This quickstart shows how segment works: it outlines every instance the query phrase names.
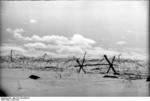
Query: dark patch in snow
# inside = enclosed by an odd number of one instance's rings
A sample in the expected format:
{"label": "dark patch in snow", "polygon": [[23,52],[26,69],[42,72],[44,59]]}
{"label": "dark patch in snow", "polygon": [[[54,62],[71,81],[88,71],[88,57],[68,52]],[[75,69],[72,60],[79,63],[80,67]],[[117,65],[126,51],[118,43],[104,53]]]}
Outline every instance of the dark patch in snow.
{"label": "dark patch in snow", "polygon": [[111,75],[104,75],[103,78],[119,78],[117,76]]}
{"label": "dark patch in snow", "polygon": [[34,75],[30,75],[29,78],[32,79],[36,80],[40,78],[39,76]]}
{"label": "dark patch in snow", "polygon": [[146,81],[150,82],[150,76],[148,76],[146,80]]}

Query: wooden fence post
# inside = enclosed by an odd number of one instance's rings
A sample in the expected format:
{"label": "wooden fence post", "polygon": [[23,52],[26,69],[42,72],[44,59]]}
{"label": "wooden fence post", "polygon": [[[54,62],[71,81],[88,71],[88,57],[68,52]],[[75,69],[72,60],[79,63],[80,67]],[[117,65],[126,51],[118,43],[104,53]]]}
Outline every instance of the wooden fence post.
{"label": "wooden fence post", "polygon": [[13,62],[13,50],[11,50],[10,53],[10,61]]}
{"label": "wooden fence post", "polygon": [[76,59],[76,61],[79,65],[80,69],[79,67],[78,73],[82,72],[80,71],[82,70],[86,75],[86,72],[83,67],[85,67],[83,65],[85,61],[85,58],[86,52],[85,52],[82,62],[81,64],[79,60],[80,59]]}
{"label": "wooden fence post", "polygon": [[108,60],[107,55],[104,55],[104,57],[108,63],[109,65],[109,67],[106,73],[109,73],[110,69],[112,69],[115,75],[119,75],[119,73],[117,73],[113,66],[113,63],[115,59],[115,55],[110,63],[109,58]]}

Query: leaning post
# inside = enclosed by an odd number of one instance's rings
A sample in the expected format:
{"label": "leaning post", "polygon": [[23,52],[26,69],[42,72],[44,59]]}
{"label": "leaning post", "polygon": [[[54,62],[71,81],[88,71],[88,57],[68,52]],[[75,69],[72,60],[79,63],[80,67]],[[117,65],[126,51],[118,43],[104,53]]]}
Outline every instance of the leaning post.
{"label": "leaning post", "polygon": [[13,50],[11,50],[10,53],[10,61],[13,62]]}

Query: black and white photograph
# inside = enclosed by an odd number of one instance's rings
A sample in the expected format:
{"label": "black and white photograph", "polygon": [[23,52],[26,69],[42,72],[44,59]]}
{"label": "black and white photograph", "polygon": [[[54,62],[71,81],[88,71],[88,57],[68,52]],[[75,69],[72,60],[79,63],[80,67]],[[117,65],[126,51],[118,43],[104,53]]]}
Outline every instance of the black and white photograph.
{"label": "black and white photograph", "polygon": [[37,1],[20,1],[2,0],[0,3],[0,74],[0,88],[2,96],[28,96],[39,97],[37,96],[46,97],[137,97],[135,96],[144,97],[149,96],[149,84],[150,80],[149,69],[149,41],[148,16],[149,0],[100,0],[57,0],[43,1],[45,0]]}

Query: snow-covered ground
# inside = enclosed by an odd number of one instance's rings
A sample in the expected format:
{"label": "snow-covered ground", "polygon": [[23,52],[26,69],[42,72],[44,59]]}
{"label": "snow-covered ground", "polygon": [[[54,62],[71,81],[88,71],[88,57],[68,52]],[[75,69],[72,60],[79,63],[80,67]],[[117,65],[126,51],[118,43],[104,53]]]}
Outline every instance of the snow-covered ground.
{"label": "snow-covered ground", "polygon": [[[145,79],[134,80],[130,80],[118,78],[119,79],[111,78],[103,78],[104,74],[85,74],[79,73],[81,74],[76,73],[62,72],[60,73],[52,71],[41,71],[26,69],[1,69],[1,85],[8,95],[13,96],[148,96],[148,89],[149,91],[148,85],[148,81],[147,83]],[[40,76],[40,79],[35,80],[28,78],[31,75],[35,75]]]}

